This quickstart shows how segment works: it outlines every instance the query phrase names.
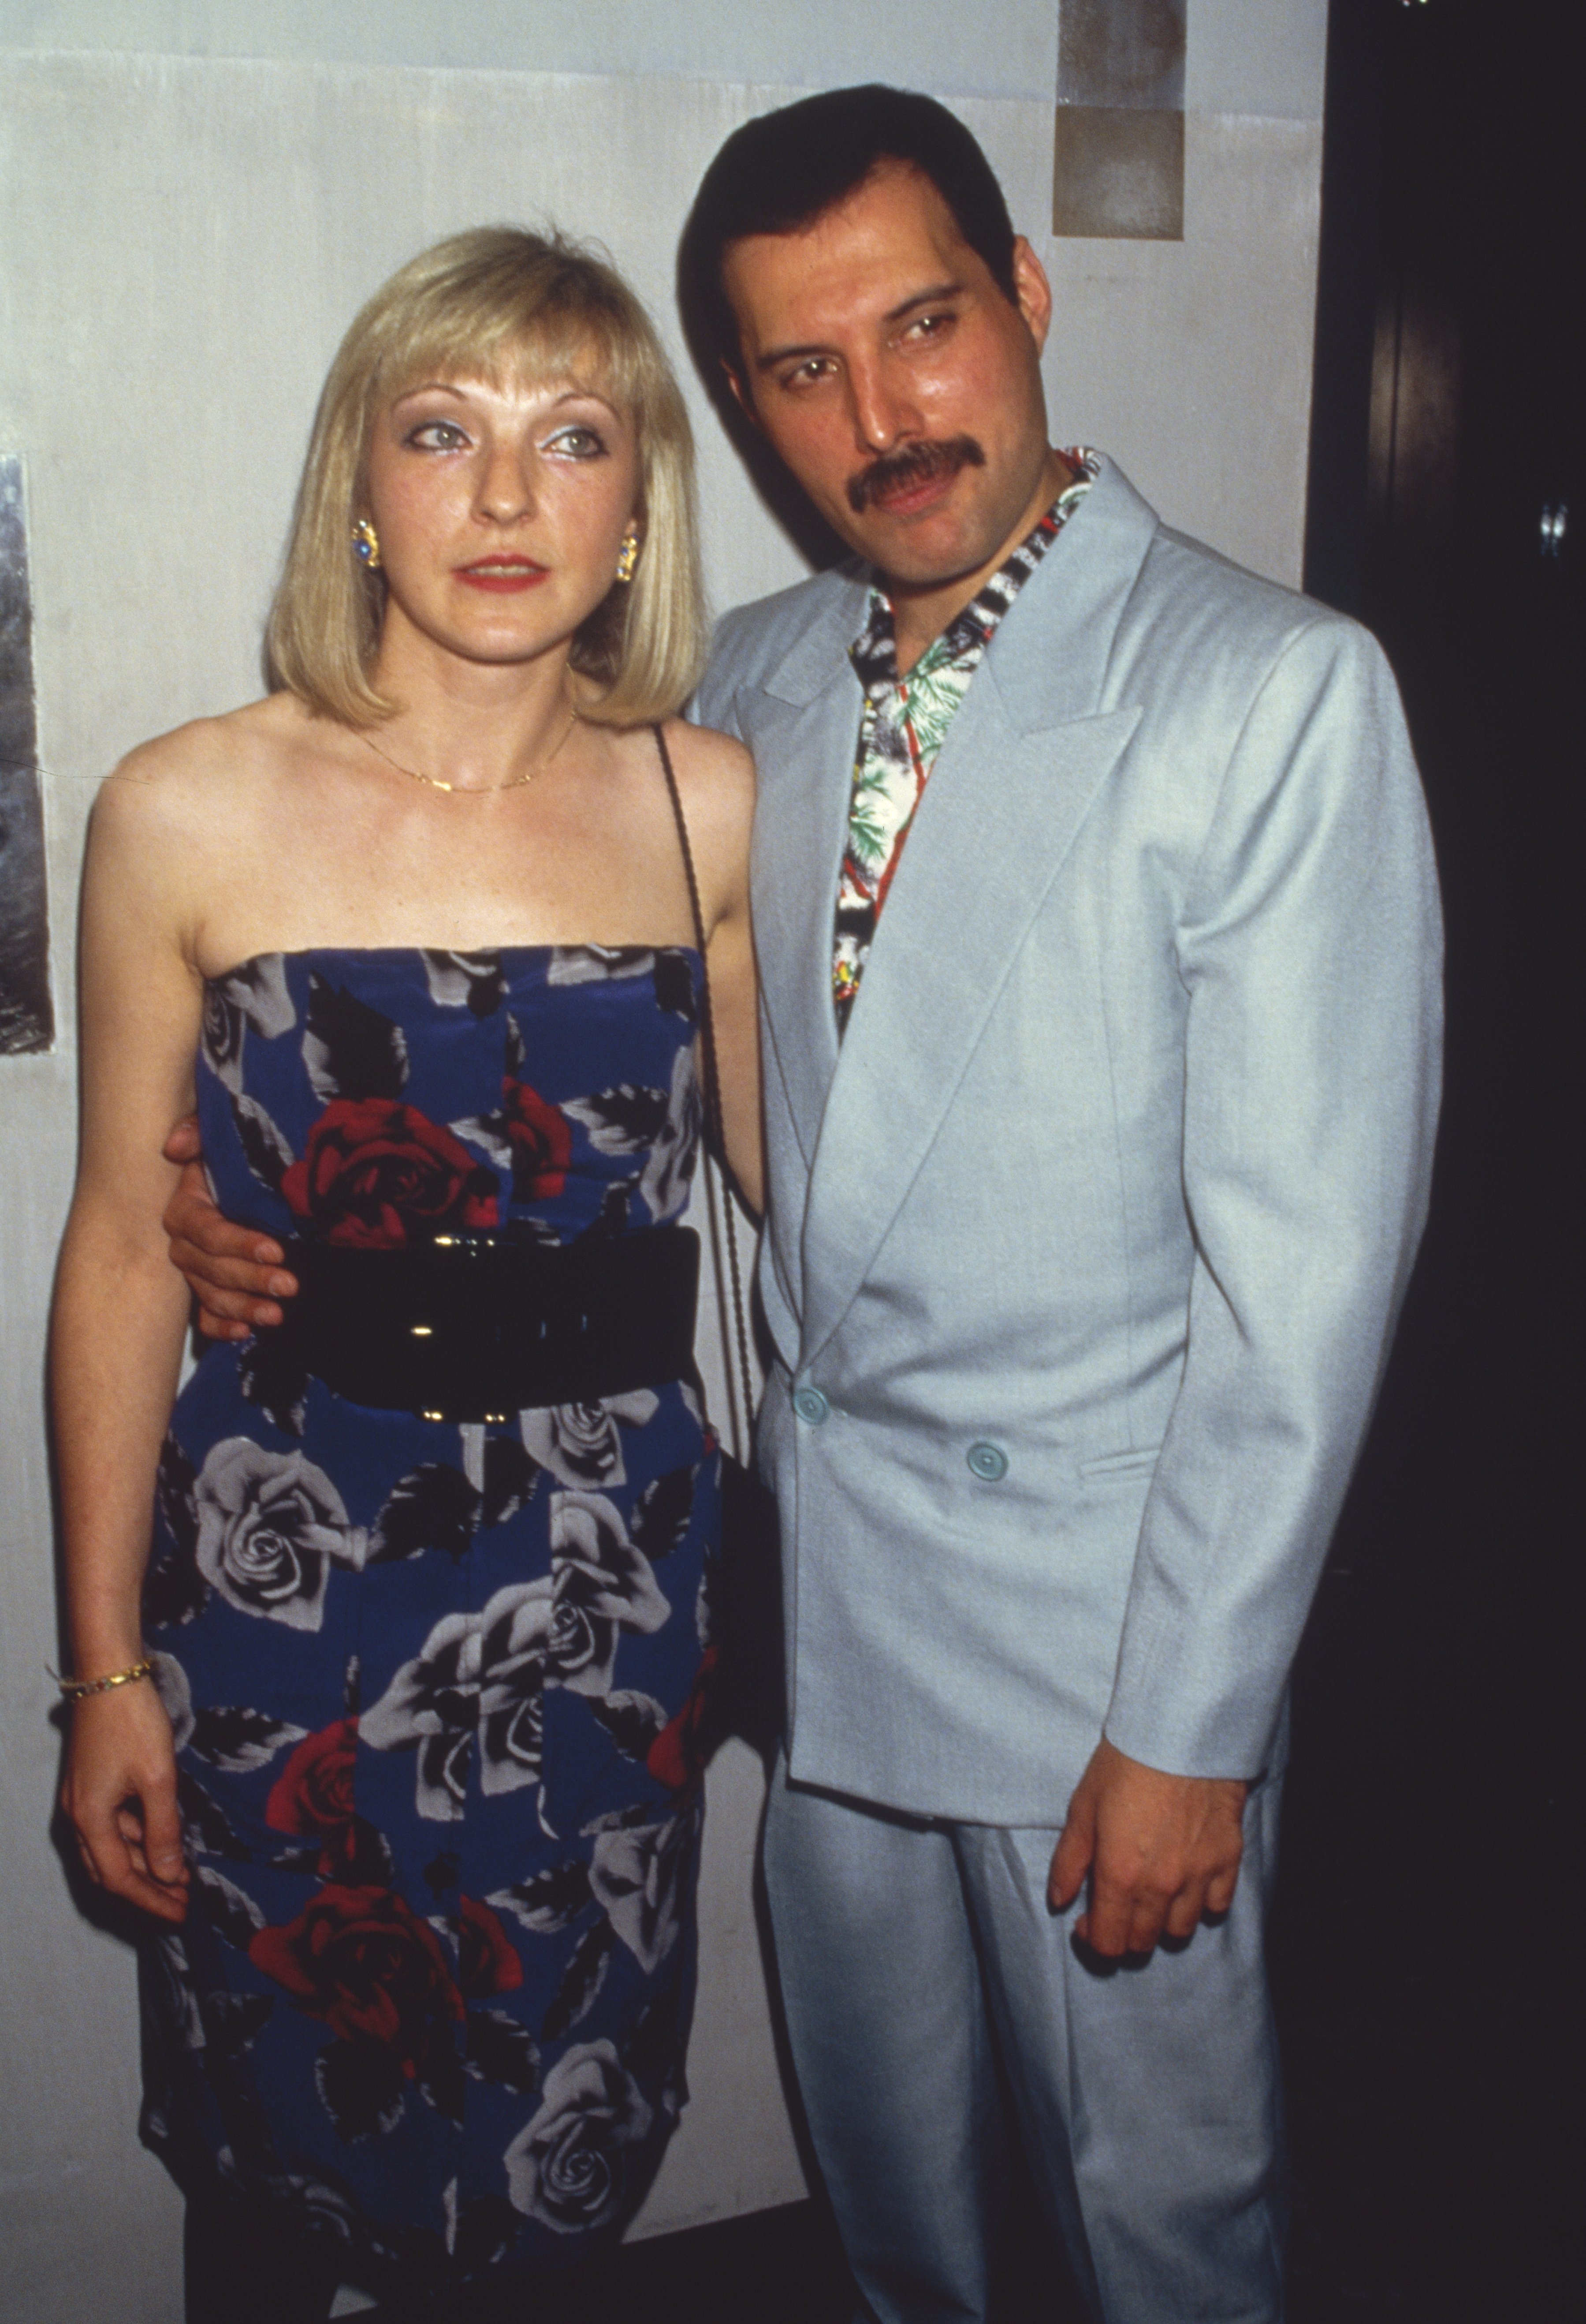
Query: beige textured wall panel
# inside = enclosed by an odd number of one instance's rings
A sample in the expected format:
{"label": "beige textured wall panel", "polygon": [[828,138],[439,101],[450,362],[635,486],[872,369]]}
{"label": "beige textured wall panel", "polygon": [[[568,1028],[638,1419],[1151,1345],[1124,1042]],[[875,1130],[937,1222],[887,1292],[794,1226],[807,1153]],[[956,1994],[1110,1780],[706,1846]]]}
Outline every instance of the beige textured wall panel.
{"label": "beige textured wall panel", "polygon": [[1320,124],[1193,112],[1186,116],[1185,219],[1183,243],[1051,242],[1045,252],[1056,301],[1045,369],[1056,440],[1094,442],[1114,454],[1165,519],[1268,576],[1297,587],[1302,566],[1320,179]]}

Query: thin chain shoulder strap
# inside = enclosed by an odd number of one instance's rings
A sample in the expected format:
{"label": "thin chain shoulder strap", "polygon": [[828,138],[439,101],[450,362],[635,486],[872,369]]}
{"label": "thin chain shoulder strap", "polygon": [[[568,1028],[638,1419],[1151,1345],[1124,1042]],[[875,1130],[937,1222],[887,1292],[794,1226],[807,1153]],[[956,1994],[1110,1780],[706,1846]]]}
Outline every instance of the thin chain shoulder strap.
{"label": "thin chain shoulder strap", "polygon": [[[701,1021],[705,1056],[705,1116],[708,1140],[724,1167],[726,1152],[704,920],[687,824],[673,766],[660,723],[651,726],[668,788],[687,884],[696,939],[702,972]],[[732,1195],[728,1190],[723,1199],[737,1355],[742,1398],[741,1442],[747,1449],[749,1425],[754,1403],[741,1269]],[[707,1159],[707,1194],[714,1234],[716,1225],[716,1185]]]}

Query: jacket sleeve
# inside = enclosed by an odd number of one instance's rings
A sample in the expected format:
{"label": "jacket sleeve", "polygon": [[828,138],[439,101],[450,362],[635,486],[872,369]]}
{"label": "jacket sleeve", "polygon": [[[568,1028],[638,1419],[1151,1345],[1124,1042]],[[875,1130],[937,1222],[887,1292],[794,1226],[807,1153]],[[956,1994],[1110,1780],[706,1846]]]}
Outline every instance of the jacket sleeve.
{"label": "jacket sleeve", "polygon": [[1393,679],[1375,642],[1351,623],[1320,619],[1290,640],[1257,693],[1230,760],[1179,926],[1176,965],[1188,996],[1183,1181],[1194,1248],[1185,1370],[1142,1521],[1106,1732],[1116,1747],[1147,1764],[1185,1775],[1253,1777],[1270,1752],[1289,1669],[1371,1410],[1425,1214],[1439,1089],[1442,935],[1425,810]]}

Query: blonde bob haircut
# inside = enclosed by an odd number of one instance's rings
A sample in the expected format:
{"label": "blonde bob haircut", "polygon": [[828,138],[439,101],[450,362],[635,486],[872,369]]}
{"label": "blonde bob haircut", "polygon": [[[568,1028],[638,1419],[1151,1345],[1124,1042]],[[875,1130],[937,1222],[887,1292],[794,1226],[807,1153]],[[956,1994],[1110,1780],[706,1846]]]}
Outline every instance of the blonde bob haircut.
{"label": "blonde bob haircut", "polygon": [[522,377],[578,378],[618,405],[634,424],[640,456],[642,547],[632,583],[615,585],[575,635],[570,662],[600,689],[580,706],[585,716],[618,726],[652,721],[675,712],[695,686],[704,664],[706,634],[694,508],[693,442],[684,403],[652,325],[635,295],[608,264],[559,235],[488,226],[451,236],[402,266],[361,309],[338,350],[319,400],[284,564],[265,634],[269,684],[294,694],[313,711],[363,729],[398,709],[372,683],[387,591],[383,575],[362,566],[352,550],[352,526],[364,513],[370,436],[379,416],[398,397],[429,378],[481,379],[496,387]]}

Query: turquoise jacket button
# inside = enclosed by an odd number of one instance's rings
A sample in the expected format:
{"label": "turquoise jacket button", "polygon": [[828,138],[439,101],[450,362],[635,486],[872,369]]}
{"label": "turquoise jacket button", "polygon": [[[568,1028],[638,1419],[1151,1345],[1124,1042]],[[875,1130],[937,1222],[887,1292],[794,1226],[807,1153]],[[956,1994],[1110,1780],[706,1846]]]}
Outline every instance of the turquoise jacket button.
{"label": "turquoise jacket button", "polygon": [[799,1419],[813,1427],[821,1425],[828,1416],[830,1408],[827,1397],[816,1388],[804,1385],[795,1391],[792,1400],[794,1409]]}
{"label": "turquoise jacket button", "polygon": [[1007,1474],[1009,1464],[1007,1453],[999,1446],[987,1441],[978,1441],[970,1446],[966,1454],[967,1465],[976,1478],[990,1482],[1000,1480]]}

